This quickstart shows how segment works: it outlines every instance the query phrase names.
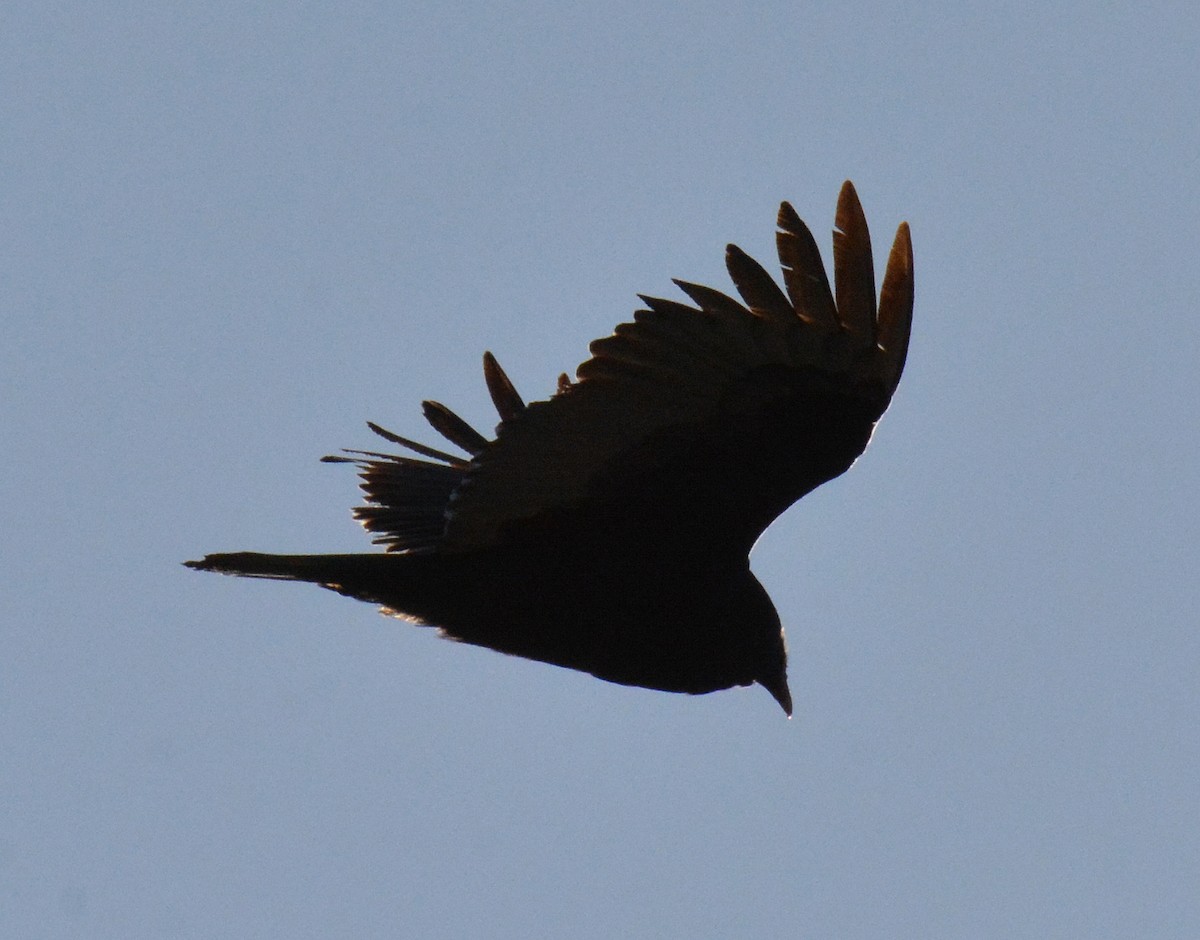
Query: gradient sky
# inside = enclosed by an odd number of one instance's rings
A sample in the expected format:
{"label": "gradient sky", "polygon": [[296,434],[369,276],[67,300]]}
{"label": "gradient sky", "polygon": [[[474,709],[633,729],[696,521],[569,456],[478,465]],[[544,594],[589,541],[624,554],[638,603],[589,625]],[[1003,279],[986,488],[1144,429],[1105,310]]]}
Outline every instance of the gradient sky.
{"label": "gradient sky", "polygon": [[[1192,4],[562,3],[16,3],[0,12],[1,242],[0,441],[3,453],[0,638],[0,935],[31,938],[382,937],[1194,937],[1200,935],[1200,655],[1197,536],[1200,187],[1200,14]],[[368,551],[348,511],[358,495],[352,470],[316,462],[337,447],[375,446],[366,419],[433,443],[418,404],[431,396],[490,427],[479,354],[491,348],[526,398],[540,398],[636,305],[636,292],[675,296],[671,276],[728,288],[721,255],[730,240],[773,267],[773,213],[788,198],[827,250],[838,186],[854,179],[882,257],[900,220],[913,225],[917,313],[907,374],[864,459],[778,520],[751,558],[789,630],[793,721],[758,687],[693,698],[630,688],[452,643],[316,588],[197,575],[178,562],[216,550]]]}

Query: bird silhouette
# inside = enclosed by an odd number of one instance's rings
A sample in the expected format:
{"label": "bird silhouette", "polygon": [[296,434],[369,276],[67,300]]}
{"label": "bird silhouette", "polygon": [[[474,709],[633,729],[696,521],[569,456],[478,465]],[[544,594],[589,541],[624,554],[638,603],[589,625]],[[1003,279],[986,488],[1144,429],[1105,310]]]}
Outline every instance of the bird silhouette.
{"label": "bird silhouette", "polygon": [[758,683],[791,715],[785,638],[778,614],[748,565],[750,548],[774,518],[812,489],[844,472],[864,450],[900,379],[909,341],[914,291],[911,239],[906,222],[898,228],[877,303],[868,226],[853,185],[845,182],[838,201],[833,242],[833,291],[811,233],[786,201],[777,214],[777,245],[784,287],[733,244],[726,249],[726,266],[743,302],[700,284],[675,281],[695,306],[653,296],[611,335],[593,342],[573,381],[564,373],[552,398],[526,404],[490,352],[483,356],[484,379],[501,421],[490,441],[439,402],[423,402],[429,423],[466,456],[446,453],[368,425],[406,455],[351,450],[324,460],[356,464],[367,503],[353,514],[386,550],[368,554],[210,554],[188,567],[243,576],[309,582],[383,607],[385,612],[438,629],[448,638],[585,672],[619,684],[695,694]]}

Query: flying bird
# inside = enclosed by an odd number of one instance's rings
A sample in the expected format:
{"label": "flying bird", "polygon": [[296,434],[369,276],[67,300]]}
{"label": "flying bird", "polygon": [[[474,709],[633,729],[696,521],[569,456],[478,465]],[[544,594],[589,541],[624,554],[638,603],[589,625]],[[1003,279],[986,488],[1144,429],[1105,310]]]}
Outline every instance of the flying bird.
{"label": "flying bird", "polygon": [[407,454],[352,451],[325,460],[357,465],[366,502],[353,514],[386,550],[364,554],[277,555],[246,552],[217,554],[184,563],[193,568],[251,577],[308,582],[382,607],[384,612],[439,629],[444,637],[577,670],[620,684],[695,694],[759,683],[791,715],[784,631],[772,602],[749,568],[749,550],[771,521],[806,493],[847,470],[866,447],[900,380],[909,341],[914,289],[910,228],[899,225],[877,303],[869,231],[855,190],[848,180],[840,191],[833,237],[833,291],[811,232],[786,201],[777,214],[777,243],[784,288],[739,248],[728,245],[725,264],[743,303],[706,286],[675,280],[694,305],[642,295],[645,307],[593,344],[573,380],[563,374],[551,398],[526,404],[490,352],[482,357],[485,383],[501,420],[490,440],[437,401],[423,402],[424,416],[463,456],[433,449],[371,424],[369,428]]}

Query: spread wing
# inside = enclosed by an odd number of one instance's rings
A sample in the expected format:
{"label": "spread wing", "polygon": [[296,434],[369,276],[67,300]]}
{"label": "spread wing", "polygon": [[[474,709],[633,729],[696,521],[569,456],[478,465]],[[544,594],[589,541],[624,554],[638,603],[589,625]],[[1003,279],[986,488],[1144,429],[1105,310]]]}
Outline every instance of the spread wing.
{"label": "spread wing", "polygon": [[675,281],[696,306],[644,296],[646,307],[590,347],[591,356],[550,400],[524,404],[491,356],[485,357],[485,377],[501,418],[496,440],[489,441],[440,404],[426,402],[425,415],[442,434],[472,455],[468,462],[380,432],[435,462],[373,454],[358,455],[369,502],[355,514],[393,550],[465,551],[531,535],[613,540],[650,550],[704,550],[718,541],[744,552],[777,515],[810,490],[844,471],[862,453],[899,380],[907,351],[913,302],[912,252],[908,226],[901,224],[892,248],[877,308],[868,228],[854,188],[848,181],[840,192],[834,236],[834,288],[832,292],[813,236],[788,203],[781,205],[776,236],[785,289],[736,246],[727,247],[726,265],[744,304],[708,287]]}

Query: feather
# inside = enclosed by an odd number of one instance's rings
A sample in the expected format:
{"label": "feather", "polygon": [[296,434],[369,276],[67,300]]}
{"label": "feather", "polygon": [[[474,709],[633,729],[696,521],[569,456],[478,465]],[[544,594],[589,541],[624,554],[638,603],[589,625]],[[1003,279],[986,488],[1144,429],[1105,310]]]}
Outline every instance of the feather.
{"label": "feather", "polygon": [[777,221],[777,248],[787,290],[792,303],[799,316],[810,323],[829,329],[837,328],[835,305],[820,253],[809,229],[799,218],[790,204],[784,201],[781,205]]}
{"label": "feather", "polygon": [[912,238],[907,223],[901,223],[890,254],[880,295],[878,317],[878,344],[886,359],[883,380],[890,393],[897,385],[904,366],[909,342],[914,301]]}
{"label": "feather", "polygon": [[765,269],[736,246],[731,244],[726,249],[726,266],[733,281],[746,304],[757,315],[773,319],[786,324],[795,319],[795,311],[791,303]]}
{"label": "feather", "polygon": [[874,346],[875,294],[874,274],[870,239],[864,214],[853,185],[848,181],[842,186],[837,209],[834,236],[834,264],[837,314],[843,327],[863,343],[868,341]]}
{"label": "feather", "polygon": [[407,448],[424,456],[443,461],[455,465],[465,465],[465,461],[461,458],[426,446],[402,437],[391,432],[372,422],[367,422],[369,428],[378,435],[391,442]]}
{"label": "feather", "polygon": [[525,404],[491,352],[485,352],[483,359],[485,382],[493,402],[502,421],[511,419],[525,410]]}
{"label": "feather", "polygon": [[436,401],[427,400],[422,403],[423,414],[431,425],[444,437],[472,455],[478,454],[487,446],[488,440],[447,407]]}

